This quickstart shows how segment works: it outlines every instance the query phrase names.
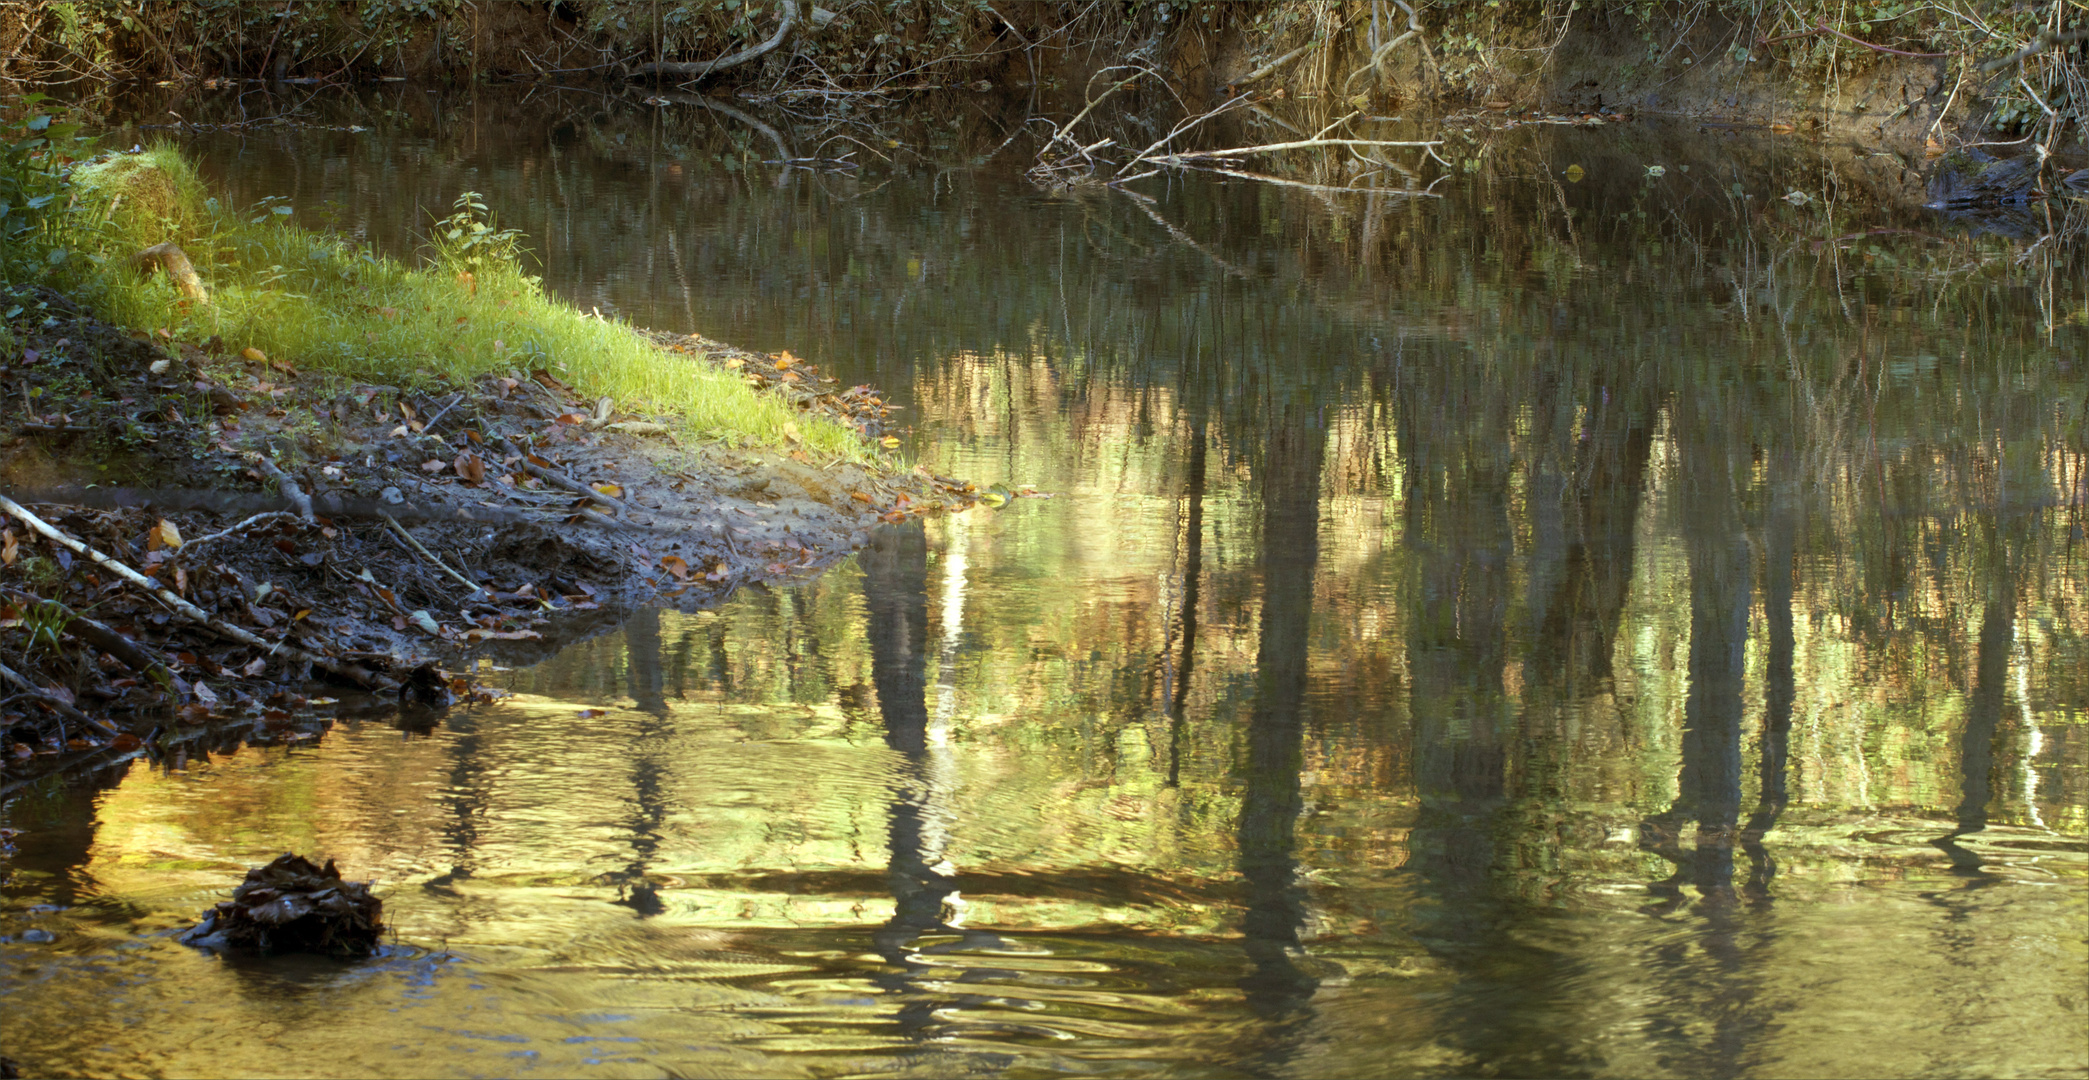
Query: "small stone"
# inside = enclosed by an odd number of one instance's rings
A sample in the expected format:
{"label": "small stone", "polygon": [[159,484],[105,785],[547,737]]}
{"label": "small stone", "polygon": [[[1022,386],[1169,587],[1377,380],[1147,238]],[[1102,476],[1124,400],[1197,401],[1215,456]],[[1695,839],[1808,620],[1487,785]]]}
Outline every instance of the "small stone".
{"label": "small stone", "polygon": [[385,502],[393,504],[399,504],[405,501],[404,496],[397,487],[387,487],[381,493],[381,497]]}
{"label": "small stone", "polygon": [[55,941],[56,935],[50,931],[42,929],[30,929],[21,934],[19,940],[29,943],[49,943]]}

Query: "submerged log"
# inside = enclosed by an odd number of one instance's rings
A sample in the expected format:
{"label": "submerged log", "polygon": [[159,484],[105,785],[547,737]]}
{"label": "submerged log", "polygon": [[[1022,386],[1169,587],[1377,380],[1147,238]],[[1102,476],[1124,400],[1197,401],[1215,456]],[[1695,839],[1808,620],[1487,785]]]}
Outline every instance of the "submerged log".
{"label": "submerged log", "polygon": [[208,947],[250,948],[274,952],[304,952],[356,956],[368,955],[377,946],[383,931],[382,902],[371,894],[368,882],[344,882],[331,859],[322,868],[297,855],[285,853],[266,866],[250,870],[229,901],[221,902],[205,913],[199,925],[181,937],[182,943]]}
{"label": "submerged log", "polygon": [[164,270],[182,294],[202,304],[210,304],[209,294],[185,253],[173,243],[163,243],[144,249],[135,257],[141,272],[148,275],[155,270]]}

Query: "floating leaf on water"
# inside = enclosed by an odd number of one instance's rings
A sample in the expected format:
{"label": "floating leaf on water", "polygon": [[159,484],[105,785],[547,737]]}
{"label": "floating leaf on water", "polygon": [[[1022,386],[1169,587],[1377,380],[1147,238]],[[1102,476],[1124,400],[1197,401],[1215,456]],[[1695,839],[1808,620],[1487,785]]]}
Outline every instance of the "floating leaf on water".
{"label": "floating leaf on water", "polygon": [[1582,166],[1578,164],[1570,164],[1565,171],[1565,176],[1568,181],[1577,183],[1585,177],[1586,173]]}

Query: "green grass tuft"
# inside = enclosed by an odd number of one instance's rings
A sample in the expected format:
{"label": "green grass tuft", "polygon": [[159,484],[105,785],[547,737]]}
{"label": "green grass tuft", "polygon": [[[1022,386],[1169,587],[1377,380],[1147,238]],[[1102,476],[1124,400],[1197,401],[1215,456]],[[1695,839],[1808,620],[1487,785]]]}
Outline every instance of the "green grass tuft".
{"label": "green grass tuft", "polygon": [[[412,267],[341,238],[291,225],[289,208],[273,200],[234,214],[210,198],[191,166],[172,149],[157,148],[80,168],[75,174],[78,190],[100,204],[98,234],[78,244],[100,256],[103,315],[128,326],[162,328],[194,341],[216,334],[233,353],[251,347],[299,367],[349,380],[414,387],[542,367],[591,398],[608,396],[624,411],[662,417],[699,437],[741,444],[786,445],[792,432],[814,453],[865,461],[872,455],[861,436],[841,423],[799,413],[779,397],[759,392],[731,372],[661,350],[629,326],[588,315],[553,297],[518,266],[516,237],[478,218],[475,199],[460,199],[458,214],[436,223],[435,253],[426,266]],[[137,249],[171,239],[186,251],[212,295],[207,306],[184,299],[163,275],[142,276],[128,268]]]}

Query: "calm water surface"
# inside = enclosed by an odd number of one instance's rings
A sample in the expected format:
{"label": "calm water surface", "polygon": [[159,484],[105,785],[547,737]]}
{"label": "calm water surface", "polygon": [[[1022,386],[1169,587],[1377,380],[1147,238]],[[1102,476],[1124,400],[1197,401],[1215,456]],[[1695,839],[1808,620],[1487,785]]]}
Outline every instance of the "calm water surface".
{"label": "calm water surface", "polygon": [[[471,187],[536,240],[551,287],[606,314],[800,354],[887,389],[912,412],[912,452],[937,470],[1051,495],[887,532],[854,561],[800,588],[744,591],[717,611],[648,611],[534,669],[495,674],[515,695],[420,726],[345,720],[320,742],[138,761],[103,785],[34,791],[0,813],[21,835],[0,870],[0,1045],[40,1071],[88,1075],[1124,1075],[2079,1076],[2089,1069],[2089,538],[2089,302],[2079,244],[2031,242],[1863,200],[1901,161],[1654,128],[1461,134],[1437,199],[1344,195],[1201,177],[1054,198],[1022,181],[1023,146],[993,156],[1022,103],[941,103],[840,131],[891,154],[854,175],[780,171],[766,135],[696,105],[654,110],[579,94],[490,102],[371,92],[315,128],[186,136],[239,201],[286,194],[304,215],[404,252],[424,214]],[[172,940],[250,866],[287,849],[328,856],[380,882],[399,943],[368,962],[217,958]],[[815,129],[765,113],[799,155]]]}

